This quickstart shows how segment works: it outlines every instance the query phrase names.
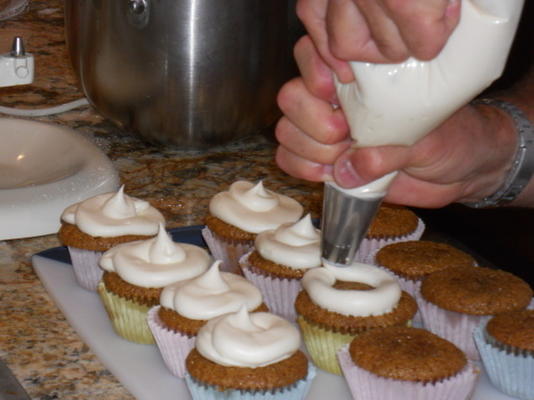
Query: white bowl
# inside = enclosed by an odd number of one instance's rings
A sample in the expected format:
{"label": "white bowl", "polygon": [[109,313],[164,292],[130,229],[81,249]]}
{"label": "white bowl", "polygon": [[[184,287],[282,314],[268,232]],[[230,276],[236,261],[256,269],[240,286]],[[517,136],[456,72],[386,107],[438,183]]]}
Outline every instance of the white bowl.
{"label": "white bowl", "polygon": [[62,126],[27,120],[10,118],[0,118],[0,240],[38,236],[57,232],[60,225],[60,216],[64,209],[69,205],[95,195],[116,190],[119,185],[119,177],[111,162],[100,149],[84,137],[73,130]]}

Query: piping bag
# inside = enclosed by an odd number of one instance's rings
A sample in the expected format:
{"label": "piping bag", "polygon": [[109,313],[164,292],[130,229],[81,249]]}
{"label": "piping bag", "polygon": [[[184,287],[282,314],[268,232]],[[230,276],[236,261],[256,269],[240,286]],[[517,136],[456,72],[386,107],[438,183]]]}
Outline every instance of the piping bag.
{"label": "piping bag", "polygon": [[[521,14],[524,0],[463,0],[459,24],[438,56],[431,61],[421,61],[411,58],[400,64],[376,64],[361,62],[350,62],[356,80],[346,84],[336,82],[337,95],[348,122],[355,147],[391,145],[412,145],[443,122],[462,106],[466,104],[486,88],[502,74]],[[333,266],[348,266],[356,260],[358,249],[397,171],[395,171],[365,185],[351,189],[343,189],[331,180],[324,184],[323,211],[321,221],[323,261]]]}

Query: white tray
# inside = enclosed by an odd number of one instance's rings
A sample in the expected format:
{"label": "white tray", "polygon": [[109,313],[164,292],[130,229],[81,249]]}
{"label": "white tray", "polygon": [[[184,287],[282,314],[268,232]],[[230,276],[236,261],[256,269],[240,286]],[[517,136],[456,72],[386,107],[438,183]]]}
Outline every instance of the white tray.
{"label": "white tray", "polygon": [[[71,325],[111,373],[139,400],[185,400],[191,398],[183,379],[175,377],[167,370],[155,345],[136,344],[123,339],[114,332],[106,313],[97,294],[86,290],[77,285],[69,262],[68,251],[64,248],[54,248],[33,256],[33,266],[45,287]],[[308,400],[323,400],[327,399],[350,400],[351,396],[347,386],[342,377],[319,370],[312,385]],[[509,400],[514,399],[497,391],[488,380],[483,372],[472,400]],[[186,235],[197,234],[194,226],[187,230]],[[176,231],[172,235],[177,236],[184,232]],[[197,241],[196,237],[192,240],[185,240],[193,243]]]}

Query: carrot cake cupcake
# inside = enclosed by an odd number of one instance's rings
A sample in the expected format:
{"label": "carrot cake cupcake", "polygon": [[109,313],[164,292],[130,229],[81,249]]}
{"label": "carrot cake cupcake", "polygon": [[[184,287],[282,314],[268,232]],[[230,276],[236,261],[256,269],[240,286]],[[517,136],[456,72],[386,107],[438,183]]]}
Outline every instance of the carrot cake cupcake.
{"label": "carrot cake cupcake", "polygon": [[452,342],[465,352],[470,359],[479,360],[479,354],[473,340],[473,332],[483,319],[501,313],[525,309],[529,304],[533,295],[533,291],[527,283],[518,277],[506,271],[481,267],[453,267],[445,270],[434,272],[424,279],[421,286],[419,304],[425,327],[436,334]]}
{"label": "carrot cake cupcake", "polygon": [[60,242],[68,248],[75,276],[78,284],[88,290],[95,291],[103,272],[98,265],[98,261],[102,254],[116,244],[153,237],[158,231],[158,225],[165,222],[163,215],[146,201],[129,196],[124,193],[124,185],[117,191],[98,195],[67,207],[61,215],[61,225],[58,235]]}
{"label": "carrot cake cupcake", "polygon": [[247,400],[296,400],[305,398],[315,374],[315,369],[299,349],[301,341],[298,329],[288,321],[271,313],[264,312],[248,313],[244,306],[238,312],[227,314],[210,320],[199,331],[195,347],[186,359],[186,383],[194,400],[214,400],[236,398]]}
{"label": "carrot cake cupcake", "polygon": [[474,338],[480,353],[482,362],[492,384],[505,394],[525,400],[534,400],[534,309],[523,310],[500,314],[483,323],[475,329]]}
{"label": "carrot cake cupcake", "polygon": [[213,261],[207,251],[200,247],[190,244],[174,242],[161,224],[159,231],[156,237],[150,239],[120,244],[113,247],[101,256],[100,265],[105,271],[97,289],[116,333],[128,340],[139,343],[155,343],[146,320],[148,310],[152,307],[159,304],[161,292],[164,287],[173,283],[195,277],[203,273]]}
{"label": "carrot cake cupcake", "polygon": [[265,301],[271,312],[293,321],[297,318],[294,306],[296,297],[301,288],[301,280],[305,272],[310,269],[321,266],[320,231],[312,225],[310,213],[296,223],[286,223],[274,230],[265,231],[258,234],[255,240],[254,249],[241,258],[240,265],[244,275],[250,280],[262,291]]}
{"label": "carrot cake cupcake", "polygon": [[[419,292],[422,279],[431,273],[455,266],[460,267],[469,267],[476,266],[476,262],[474,258],[468,254],[448,244],[422,240],[393,243],[385,246],[378,250],[370,262],[386,269],[391,272],[398,278],[401,288],[409,293],[417,299]],[[421,322],[419,312],[414,319],[414,325],[420,325]]]}
{"label": "carrot cake cupcake", "polygon": [[252,249],[257,234],[263,231],[274,229],[284,223],[297,221],[302,216],[303,208],[297,201],[287,196],[279,194],[264,188],[262,181],[256,184],[245,181],[237,181],[230,186],[229,190],[218,193],[211,200],[209,204],[209,214],[205,220],[206,227],[202,230],[202,234],[211,252],[215,258],[223,261],[222,269],[232,272],[239,272],[239,258]]}
{"label": "carrot cake cupcake", "polygon": [[304,342],[311,358],[318,367],[332,373],[341,374],[337,358],[337,351],[359,334],[368,330],[390,326],[409,324],[417,310],[416,301],[407,293],[402,291],[394,276],[375,266],[357,263],[343,268],[326,265],[322,267],[308,270],[302,280],[303,289],[297,297],[295,304],[297,320],[302,332]]}
{"label": "carrot cake cupcake", "polygon": [[354,398],[360,400],[405,400],[422,399],[445,400],[468,400],[472,394],[479,375],[477,368],[467,360],[465,354],[452,343],[426,330],[408,327],[390,327],[363,333],[354,339],[338,353],[343,373]]}
{"label": "carrot cake cupcake", "polygon": [[193,347],[198,330],[210,319],[228,313],[238,311],[243,305],[249,311],[269,311],[263,302],[261,292],[254,285],[242,276],[232,273],[219,271],[220,260],[216,260],[206,272],[190,280],[182,281],[166,286],[163,290],[160,297],[160,305],[153,307],[148,313],[148,323],[165,363],[173,375],[184,378],[185,368],[185,358]]}
{"label": "carrot cake cupcake", "polygon": [[413,211],[406,207],[383,203],[379,208],[365,236],[360,245],[360,247],[356,256],[356,260],[362,262],[368,262],[368,258],[379,249],[388,244],[404,241],[419,240],[424,232],[425,228],[425,224]]}

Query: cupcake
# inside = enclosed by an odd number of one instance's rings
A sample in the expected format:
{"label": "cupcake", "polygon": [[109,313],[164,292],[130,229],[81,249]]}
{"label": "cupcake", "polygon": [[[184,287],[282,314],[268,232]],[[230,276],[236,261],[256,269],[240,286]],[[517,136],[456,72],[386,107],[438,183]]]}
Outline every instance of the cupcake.
{"label": "cupcake", "polygon": [[221,269],[232,272],[239,272],[239,258],[252,249],[257,234],[263,231],[274,229],[284,223],[297,221],[302,215],[304,209],[298,202],[291,198],[265,189],[261,181],[257,184],[245,181],[237,181],[230,186],[229,190],[216,194],[209,203],[209,213],[205,221],[206,226],[203,230],[202,234],[211,252],[215,258],[223,261]]}
{"label": "cupcake", "polygon": [[303,289],[297,297],[295,304],[297,320],[302,332],[305,345],[314,363],[322,369],[335,374],[342,374],[337,359],[338,350],[362,332],[384,327],[409,324],[417,310],[416,302],[408,293],[401,291],[399,284],[393,276],[380,268],[369,265],[356,263],[350,266],[342,268],[327,265],[307,271],[302,280]]}
{"label": "cupcake", "polygon": [[500,313],[524,309],[529,305],[533,295],[533,291],[525,281],[506,271],[481,267],[453,267],[445,270],[434,272],[424,279],[421,286],[419,304],[425,327],[434,333],[452,342],[465,352],[468,357],[473,360],[479,360],[479,354],[472,337],[474,329],[481,323],[483,319]]}
{"label": "cupcake", "polygon": [[186,358],[186,383],[194,400],[244,399],[265,400],[296,400],[305,398],[315,374],[314,368],[300,349],[300,335],[298,329],[288,321],[276,315],[264,312],[248,313],[244,306],[238,312],[224,315],[208,321],[199,331],[195,347]]}
{"label": "cupcake", "polygon": [[249,311],[268,311],[267,307],[263,303],[261,292],[251,283],[242,276],[227,272],[219,272],[220,261],[216,260],[206,272],[192,279],[175,283],[165,287],[160,295],[160,305],[153,307],[148,313],[148,323],[165,363],[173,375],[184,378],[186,356],[194,346],[196,336],[200,328],[210,319],[228,313],[238,311],[243,305]]}
{"label": "cupcake", "polygon": [[164,216],[146,201],[125,195],[123,185],[118,192],[107,193],[98,195],[67,207],[61,215],[61,225],[58,235],[60,241],[63,245],[68,247],[75,277],[79,285],[88,290],[95,291],[96,287],[102,276],[103,272],[99,266],[98,261],[102,254],[113,246],[122,243],[150,238],[157,234],[159,224],[164,223]]}
{"label": "cupcake", "polygon": [[492,384],[505,394],[524,400],[534,400],[534,309],[529,309],[500,314],[483,323],[475,329],[474,338],[480,353],[482,362]]}
{"label": "cupcake", "polygon": [[402,241],[419,240],[425,229],[425,224],[415,213],[408,208],[400,206],[387,204],[382,204],[379,208],[364,238],[361,243],[356,257],[356,261],[363,262],[367,262],[370,255],[385,245]]}
{"label": "cupcake", "polygon": [[150,239],[126,243],[115,246],[103,254],[100,260],[100,265],[105,271],[97,289],[112,323],[114,329],[118,335],[133,342],[150,344],[155,342],[146,320],[148,311],[152,307],[159,304],[161,292],[164,287],[173,283],[195,277],[203,273],[209,266],[212,260],[207,251],[200,247],[190,244],[174,242],[161,224],[159,231],[156,237]]}
{"label": "cupcake", "polygon": [[271,312],[293,321],[297,318],[294,305],[296,297],[301,288],[301,280],[305,272],[310,269],[321,266],[320,232],[312,225],[311,216],[308,214],[296,223],[286,223],[274,230],[265,231],[258,234],[255,240],[254,249],[241,258],[240,265],[244,275],[256,285],[262,291],[265,301]]}
{"label": "cupcake", "polygon": [[465,354],[452,343],[423,329],[407,327],[388,327],[359,335],[339,352],[340,364],[354,399],[363,400],[406,400],[421,399],[444,400],[465,400],[470,398],[479,376],[479,372],[472,362],[467,360]]}
{"label": "cupcake", "polygon": [[[474,258],[468,254],[448,244],[422,240],[420,241],[409,241],[394,243],[385,246],[378,250],[369,262],[387,269],[391,272],[398,278],[401,288],[409,293],[417,299],[422,279],[431,273],[455,266],[460,267],[469,267],[476,266],[476,262]],[[414,325],[421,325],[420,313],[418,313],[414,319]]]}

